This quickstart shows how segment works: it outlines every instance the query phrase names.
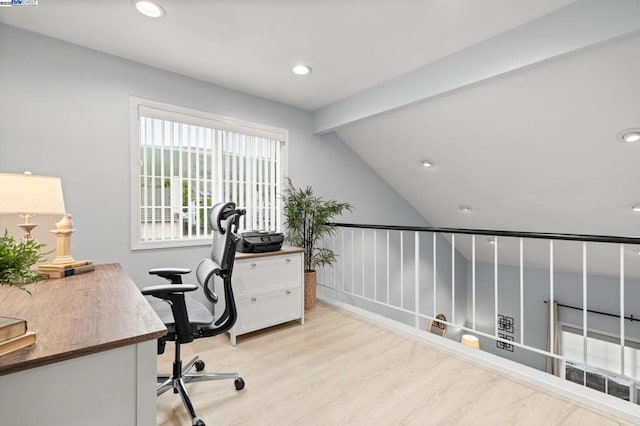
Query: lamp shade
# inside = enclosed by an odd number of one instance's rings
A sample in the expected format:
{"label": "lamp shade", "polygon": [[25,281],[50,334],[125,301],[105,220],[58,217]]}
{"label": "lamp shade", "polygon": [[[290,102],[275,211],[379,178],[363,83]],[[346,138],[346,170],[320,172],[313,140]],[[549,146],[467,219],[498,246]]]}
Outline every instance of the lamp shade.
{"label": "lamp shade", "polygon": [[0,173],[0,214],[65,214],[65,209],[62,188],[60,178],[27,174],[20,174]]}

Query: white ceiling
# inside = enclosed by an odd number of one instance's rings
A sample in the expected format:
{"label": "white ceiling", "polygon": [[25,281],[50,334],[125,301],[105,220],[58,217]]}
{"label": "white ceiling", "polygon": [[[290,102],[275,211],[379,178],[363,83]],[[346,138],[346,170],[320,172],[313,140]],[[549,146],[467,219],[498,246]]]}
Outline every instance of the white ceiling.
{"label": "white ceiling", "polygon": [[[129,0],[41,0],[36,8],[0,8],[0,22],[23,28],[122,57],[305,109],[314,110],[520,25],[572,2],[573,0],[241,0],[158,0],[166,12],[166,16],[156,20],[139,15]],[[289,71],[298,62],[308,63],[314,70],[308,78],[297,77]]]}
{"label": "white ceiling", "polygon": [[[616,28],[614,14],[598,28],[597,7],[616,8],[633,23],[640,23],[640,0],[608,0],[605,6],[597,0],[269,0],[159,0],[167,15],[158,21],[139,15],[128,0],[107,1],[41,0],[37,8],[0,8],[1,22],[308,110],[335,109],[337,104],[370,103],[376,87],[407,89],[407,73],[447,61],[459,52],[479,52],[481,42],[496,40],[495,45],[504,46],[517,30],[545,20],[538,28],[556,26],[560,15],[567,23],[585,18],[580,10],[591,10],[594,21],[585,26],[603,34],[601,43],[593,40],[555,58],[545,46],[528,43],[537,60],[507,73],[498,72],[432,97],[369,114],[336,127],[338,135],[435,226],[610,235],[640,236],[640,214],[633,214],[628,207],[640,201],[640,144],[617,143],[615,134],[628,127],[640,127],[640,35],[631,31],[625,37],[607,32]],[[313,73],[306,77],[293,76],[289,68],[300,61],[313,66]],[[561,38],[553,34],[546,43],[575,42],[574,33]],[[418,164],[423,157],[435,160],[436,168],[424,169]],[[470,258],[469,242],[460,238],[460,249]],[[485,243],[482,258],[490,261],[492,253]],[[459,212],[460,204],[472,206],[471,212]],[[545,253],[542,249],[538,263],[543,266]]]}
{"label": "white ceiling", "polygon": [[[640,143],[624,144],[616,140],[617,133],[626,128],[640,126],[640,37],[636,37],[542,65],[408,108],[368,119],[340,129],[338,133],[354,150],[436,226],[566,233],[617,235],[640,235],[640,214],[632,212],[627,206],[640,200]],[[436,167],[426,170],[418,161],[425,157],[434,160]],[[472,206],[471,212],[458,211],[460,205]]]}

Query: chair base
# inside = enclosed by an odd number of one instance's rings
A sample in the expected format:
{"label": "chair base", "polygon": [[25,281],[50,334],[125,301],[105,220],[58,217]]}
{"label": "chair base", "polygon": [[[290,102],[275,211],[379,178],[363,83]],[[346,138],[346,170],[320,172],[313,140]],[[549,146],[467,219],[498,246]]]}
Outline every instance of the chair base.
{"label": "chair base", "polygon": [[[190,373],[191,369],[196,368],[196,371],[201,371],[205,366],[204,362],[197,356],[182,367],[174,365],[174,373],[173,375],[161,374],[157,376],[158,385],[157,390],[157,396],[161,395],[170,389],[175,393],[180,395],[184,405],[192,419],[192,426],[205,426],[204,422],[198,418],[185,386],[186,383],[233,379],[236,390],[240,390],[244,388],[244,380],[240,377],[238,373]],[[175,374],[176,370],[179,374]]]}

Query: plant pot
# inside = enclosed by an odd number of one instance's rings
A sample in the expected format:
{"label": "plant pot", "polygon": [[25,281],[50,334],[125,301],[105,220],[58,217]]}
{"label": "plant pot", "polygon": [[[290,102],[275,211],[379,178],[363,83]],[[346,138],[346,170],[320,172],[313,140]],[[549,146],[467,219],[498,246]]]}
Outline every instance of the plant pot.
{"label": "plant pot", "polygon": [[305,310],[310,310],[315,308],[317,301],[316,292],[316,288],[317,280],[316,271],[309,272],[304,272],[304,306]]}

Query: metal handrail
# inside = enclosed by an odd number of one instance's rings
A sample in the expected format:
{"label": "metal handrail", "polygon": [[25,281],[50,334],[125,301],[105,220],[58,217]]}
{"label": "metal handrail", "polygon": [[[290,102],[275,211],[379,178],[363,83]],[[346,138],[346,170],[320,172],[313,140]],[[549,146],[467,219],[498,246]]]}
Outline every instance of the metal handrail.
{"label": "metal handrail", "polygon": [[495,230],[475,229],[442,228],[438,227],[405,226],[389,225],[355,224],[349,223],[332,223],[327,223],[335,227],[403,231],[429,232],[459,234],[482,235],[505,237],[512,237],[527,238],[546,239],[587,242],[610,243],[629,244],[640,245],[640,237],[628,237],[599,235],[579,234],[549,233]]}

